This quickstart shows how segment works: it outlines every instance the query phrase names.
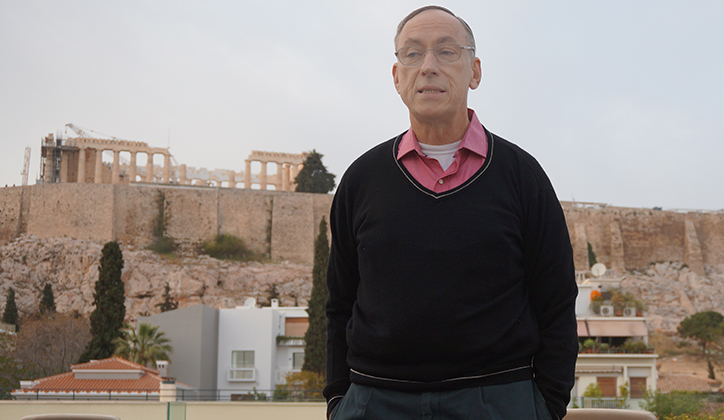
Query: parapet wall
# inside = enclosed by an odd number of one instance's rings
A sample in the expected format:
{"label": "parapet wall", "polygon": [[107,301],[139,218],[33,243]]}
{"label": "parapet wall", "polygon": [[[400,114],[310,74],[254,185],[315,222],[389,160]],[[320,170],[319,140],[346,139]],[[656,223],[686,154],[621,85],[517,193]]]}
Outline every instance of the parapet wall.
{"label": "parapet wall", "polygon": [[[57,183],[53,184],[0,188],[0,243],[7,242],[22,233],[43,237],[64,236],[102,241],[114,240],[144,246],[151,243],[154,224],[159,212],[159,200],[163,196],[167,233],[178,241],[187,244],[197,244],[218,234],[232,234],[243,239],[250,248],[258,252],[270,252],[273,259],[304,263],[313,263],[314,245],[320,219],[328,216],[333,195],[251,190],[145,184],[121,185],[99,184]],[[705,265],[724,264],[724,212],[713,213],[695,212],[686,213],[646,209],[583,205],[569,202],[562,202],[574,250],[575,263],[578,270],[588,270],[588,246],[589,242],[598,260],[619,273],[631,270],[643,270],[653,262],[676,261],[684,262],[695,272],[703,274]]]}

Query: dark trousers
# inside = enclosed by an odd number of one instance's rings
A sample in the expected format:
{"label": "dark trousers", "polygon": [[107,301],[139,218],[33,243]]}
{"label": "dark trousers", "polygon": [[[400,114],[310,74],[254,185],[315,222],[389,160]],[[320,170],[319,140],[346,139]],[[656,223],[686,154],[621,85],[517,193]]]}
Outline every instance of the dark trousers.
{"label": "dark trousers", "polygon": [[409,420],[551,420],[551,415],[546,406],[543,398],[532,380],[527,380],[508,384],[488,386],[451,391],[439,392],[407,393],[352,384],[344,397],[331,414],[331,420]]}

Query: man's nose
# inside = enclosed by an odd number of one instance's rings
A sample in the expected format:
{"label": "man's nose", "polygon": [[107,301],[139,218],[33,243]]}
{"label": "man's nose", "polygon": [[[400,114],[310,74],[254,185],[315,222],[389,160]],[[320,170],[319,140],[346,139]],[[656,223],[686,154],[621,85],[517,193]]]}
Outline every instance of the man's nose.
{"label": "man's nose", "polygon": [[424,53],[423,60],[421,64],[421,71],[425,74],[436,74],[438,70],[438,66],[439,64],[433,50],[426,50]]}

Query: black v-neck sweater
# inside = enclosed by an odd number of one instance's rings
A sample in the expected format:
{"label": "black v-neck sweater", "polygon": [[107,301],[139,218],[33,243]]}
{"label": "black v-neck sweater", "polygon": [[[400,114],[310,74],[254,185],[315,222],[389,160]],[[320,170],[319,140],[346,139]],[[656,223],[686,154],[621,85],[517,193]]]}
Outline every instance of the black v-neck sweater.
{"label": "black v-neck sweater", "polygon": [[332,244],[327,278],[330,295],[326,310],[328,318],[327,383],[325,395],[329,401],[345,393],[351,382],[402,391],[434,391],[503,383],[533,378],[552,411],[562,418],[570,396],[578,347],[575,313],[576,287],[571,245],[561,206],[545,173],[534,158],[510,142],[488,132],[489,154],[482,168],[464,184],[444,193],[435,193],[420,185],[395,158],[401,135],[374,148],[355,161],[342,178],[331,209]]}

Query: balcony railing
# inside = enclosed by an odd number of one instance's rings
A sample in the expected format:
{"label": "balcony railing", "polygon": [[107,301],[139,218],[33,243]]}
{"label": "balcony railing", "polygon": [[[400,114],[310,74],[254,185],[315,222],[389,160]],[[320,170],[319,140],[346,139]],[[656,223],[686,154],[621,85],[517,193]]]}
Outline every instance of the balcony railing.
{"label": "balcony railing", "polygon": [[624,409],[629,408],[628,400],[623,398],[605,397],[572,397],[571,405],[583,408],[594,408],[617,409]]}

